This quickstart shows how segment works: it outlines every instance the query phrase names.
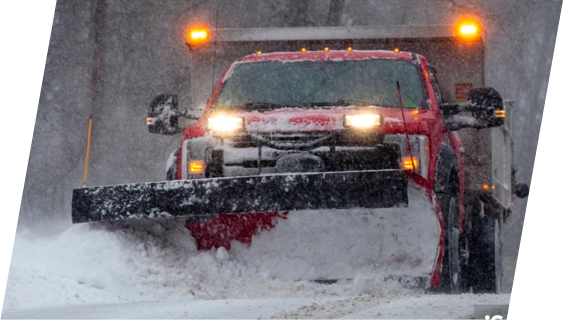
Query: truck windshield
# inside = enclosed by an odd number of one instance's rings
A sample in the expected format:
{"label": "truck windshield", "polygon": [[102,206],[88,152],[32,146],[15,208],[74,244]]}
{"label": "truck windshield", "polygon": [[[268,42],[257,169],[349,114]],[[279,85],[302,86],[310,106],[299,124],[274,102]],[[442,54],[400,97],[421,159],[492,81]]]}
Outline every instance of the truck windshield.
{"label": "truck windshield", "polygon": [[362,60],[307,60],[286,62],[282,61],[269,61],[238,64],[234,67],[213,104],[214,109],[242,109],[250,111],[256,111],[283,108],[323,108],[337,106],[359,106],[372,105],[386,107],[400,107],[396,82],[400,81],[403,104],[404,108],[417,108],[424,105],[425,95],[418,66],[408,61],[388,59],[366,59]]}

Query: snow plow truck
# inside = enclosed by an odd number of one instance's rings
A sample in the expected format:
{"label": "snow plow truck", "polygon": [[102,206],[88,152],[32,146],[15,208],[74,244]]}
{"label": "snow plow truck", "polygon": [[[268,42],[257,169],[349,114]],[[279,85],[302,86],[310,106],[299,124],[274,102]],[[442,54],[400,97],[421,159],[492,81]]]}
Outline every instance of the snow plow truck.
{"label": "snow plow truck", "polygon": [[[182,216],[199,249],[229,248],[236,243],[252,247],[254,237],[274,235],[277,229],[289,228],[291,232],[308,234],[310,238],[276,240],[290,252],[309,247],[317,270],[294,280],[336,280],[353,277],[340,272],[361,260],[365,272],[377,272],[404,285],[440,292],[501,292],[502,223],[510,214],[513,197],[527,197],[528,187],[524,184],[515,185],[511,117],[514,102],[502,98],[495,89],[485,86],[484,44],[480,25],[468,20],[458,25],[432,26],[323,27],[240,29],[210,29],[197,25],[186,30],[186,44],[192,55],[192,104],[187,110],[180,110],[177,94],[158,95],[149,105],[147,123],[150,134],[181,135],[180,144],[168,159],[166,181],[80,188],[73,191],[72,218],[74,223],[125,219]],[[351,232],[352,239],[341,236]]]}

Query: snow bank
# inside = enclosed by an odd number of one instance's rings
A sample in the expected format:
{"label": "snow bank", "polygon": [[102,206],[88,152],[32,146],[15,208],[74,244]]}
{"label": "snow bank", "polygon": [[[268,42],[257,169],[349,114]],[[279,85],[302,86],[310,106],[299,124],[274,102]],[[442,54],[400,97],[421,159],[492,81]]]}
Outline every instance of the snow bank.
{"label": "snow bank", "polygon": [[[3,310],[11,310],[70,305],[120,303],[142,301],[185,301],[201,299],[253,298],[264,297],[287,297],[296,294],[311,297],[328,292],[326,286],[304,282],[285,282],[277,280],[264,281],[256,276],[252,267],[247,267],[246,262],[230,259],[229,254],[223,249],[201,252],[197,251],[194,241],[179,219],[153,221],[140,220],[111,224],[76,225],[55,237],[41,237],[28,232],[17,232]],[[352,289],[351,283],[328,289],[334,294],[344,294]]]}
{"label": "snow bank", "polygon": [[[254,236],[251,248],[235,242],[229,252],[222,248],[204,252],[197,251],[195,241],[183,226],[183,219],[124,220],[113,223],[85,224],[73,225],[57,236],[46,237],[24,232],[16,233],[9,241],[6,271],[9,277],[8,286],[0,302],[0,310],[93,304],[119,303],[149,301],[185,302],[190,300],[302,298],[330,298],[355,295],[361,293],[378,293],[401,292],[401,288],[391,281],[385,282],[372,269],[375,262],[369,246],[371,240],[363,236],[371,230],[367,222],[377,218],[351,217],[351,225],[344,223],[350,215],[331,216],[323,223],[305,218],[283,220],[273,231]],[[330,286],[293,279],[308,279],[317,274],[322,275],[327,266],[326,277],[341,273],[352,275],[353,281],[344,281]],[[329,234],[339,230],[345,231],[331,241],[322,232]],[[316,226],[320,231],[308,233],[307,224]],[[388,243],[384,254],[391,253],[395,245]],[[325,261],[318,257],[326,254],[334,260]],[[379,219],[379,225],[390,226],[389,222]],[[312,246],[321,239],[321,248]],[[402,232],[418,233],[413,229],[406,229]],[[313,260],[305,257],[312,254]]]}

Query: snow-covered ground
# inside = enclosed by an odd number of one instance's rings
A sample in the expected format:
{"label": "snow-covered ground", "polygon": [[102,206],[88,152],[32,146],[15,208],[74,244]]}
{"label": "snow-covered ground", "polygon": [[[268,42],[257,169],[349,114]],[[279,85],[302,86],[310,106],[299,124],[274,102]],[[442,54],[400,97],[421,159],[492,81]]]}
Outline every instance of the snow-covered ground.
{"label": "snow-covered ground", "polygon": [[[508,304],[510,295],[432,295],[404,289],[394,282],[384,281],[376,274],[357,275],[353,280],[328,285],[303,281],[280,280],[256,265],[257,256],[248,248],[236,245],[229,253],[223,249],[200,252],[196,249],[194,240],[182,225],[182,220],[139,221],[111,224],[73,225],[57,236],[42,236],[20,229],[16,236],[2,318],[414,318],[471,318],[474,304]],[[268,255],[268,264],[284,263],[279,254]],[[274,240],[271,248],[277,248]]]}

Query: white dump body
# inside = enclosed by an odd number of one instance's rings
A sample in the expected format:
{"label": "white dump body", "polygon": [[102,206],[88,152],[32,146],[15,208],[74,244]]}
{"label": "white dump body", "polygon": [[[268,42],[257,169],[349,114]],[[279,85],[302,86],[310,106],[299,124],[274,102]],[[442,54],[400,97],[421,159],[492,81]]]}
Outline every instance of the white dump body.
{"label": "white dump body", "polygon": [[505,124],[499,127],[484,129],[463,129],[459,131],[465,152],[464,156],[465,164],[465,188],[467,192],[474,193],[486,192],[490,194],[495,201],[503,208],[509,208],[511,202],[512,194],[513,146],[511,128],[512,130],[512,111],[514,107],[514,101],[504,100],[504,103],[506,111]]}

